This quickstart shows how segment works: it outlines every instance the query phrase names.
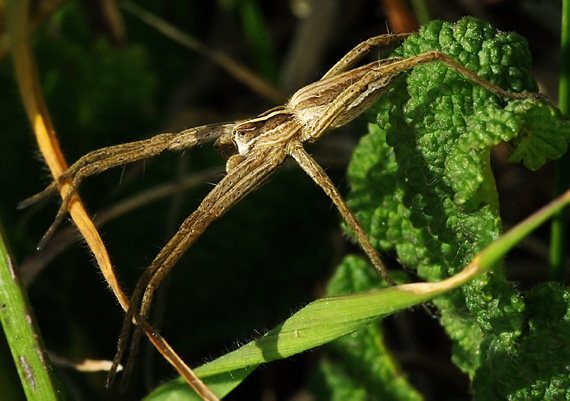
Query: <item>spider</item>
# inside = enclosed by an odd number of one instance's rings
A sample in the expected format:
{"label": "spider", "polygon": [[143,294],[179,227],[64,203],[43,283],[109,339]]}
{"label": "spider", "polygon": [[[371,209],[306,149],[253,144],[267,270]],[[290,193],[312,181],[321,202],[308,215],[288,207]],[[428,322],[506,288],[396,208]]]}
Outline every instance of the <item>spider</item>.
{"label": "spider", "polygon": [[394,284],[360,224],[324,170],[305,149],[303,144],[316,141],[327,131],[344,125],[360,115],[380,97],[403,72],[423,64],[438,61],[498,96],[517,99],[542,98],[541,94],[508,92],[490,83],[439,51],[431,51],[408,59],[396,58],[383,59],[355,68],[355,64],[374,48],[389,48],[399,45],[410,34],[385,34],[368,39],[351,50],[319,80],[298,90],[285,105],[273,108],[253,118],[235,122],[208,125],[187,129],[177,133],[160,134],[148,139],[104,148],[88,153],[67,169],[58,181],[51,184],[43,191],[23,202],[24,206],[56,192],[60,184],[67,180],[71,181],[69,195],[64,198],[54,221],[42,240],[43,244],[62,220],[83,179],[111,168],[154,156],[166,150],[177,151],[212,142],[222,155],[229,157],[226,164],[226,174],[203,200],[198,207],[180,226],[178,230],[157,255],[138,281],[132,294],[119,339],[117,352],[106,384],[111,384],[128,342],[134,321],[136,327],[133,331],[125,378],[132,367],[135,354],[155,290],[185,252],[212,223],[248,194],[261,185],[291,156],[305,173],[330,197],[378,273],[390,284]]}

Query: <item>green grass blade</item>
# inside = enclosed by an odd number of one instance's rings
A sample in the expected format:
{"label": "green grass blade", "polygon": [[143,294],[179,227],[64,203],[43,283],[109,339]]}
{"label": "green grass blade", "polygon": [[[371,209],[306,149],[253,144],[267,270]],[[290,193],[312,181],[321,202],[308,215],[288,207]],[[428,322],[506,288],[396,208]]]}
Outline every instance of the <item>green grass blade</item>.
{"label": "green grass blade", "polygon": [[25,289],[17,274],[13,261],[9,254],[4,235],[0,229],[0,319],[26,396],[29,401],[37,400],[42,401],[59,400],[58,391],[55,385],[50,367],[47,363],[43,348],[31,310]]}
{"label": "green grass blade", "polygon": [[195,371],[199,375],[208,376],[245,367],[288,357],[331,341],[342,336],[349,334],[385,316],[425,301],[440,292],[418,294],[404,291],[392,286],[392,288],[350,295],[323,298],[311,303],[280,325],[262,337],[245,345],[237,350],[225,355],[211,363],[202,366]]}
{"label": "green grass blade", "polygon": [[[562,19],[561,50],[561,64],[560,68],[561,74],[559,88],[559,107],[562,112],[567,115],[570,111],[570,0],[563,0]],[[554,217],[551,228],[550,259],[550,278],[559,282],[563,280],[565,275],[566,237],[566,221],[567,211],[561,211],[558,215]],[[570,155],[568,152],[556,163],[555,184],[555,194],[559,195],[568,189],[570,185],[570,177],[568,173],[570,170]]]}
{"label": "green grass blade", "polygon": [[[147,401],[201,401],[200,397],[181,377],[162,385],[157,388],[143,400]],[[228,394],[236,387],[251,373],[255,370],[256,366],[226,372],[221,374],[208,377],[203,379],[204,384],[215,394],[221,399]]]}

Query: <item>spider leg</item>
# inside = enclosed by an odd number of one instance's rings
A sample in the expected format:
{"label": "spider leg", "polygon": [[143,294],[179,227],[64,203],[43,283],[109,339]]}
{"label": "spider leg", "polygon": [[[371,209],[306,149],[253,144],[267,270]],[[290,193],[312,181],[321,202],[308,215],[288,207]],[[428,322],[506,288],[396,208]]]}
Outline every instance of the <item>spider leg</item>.
{"label": "spider leg", "polygon": [[307,127],[303,135],[303,141],[314,141],[322,136],[325,131],[335,124],[335,120],[349,109],[357,109],[360,103],[379,97],[394,81],[401,73],[421,65],[434,62],[441,62],[467,79],[479,85],[494,94],[504,98],[519,99],[529,99],[546,100],[545,96],[539,93],[525,92],[513,92],[505,90],[493,84],[481,77],[440,51],[431,51],[406,59],[395,59],[391,62],[386,63],[378,62],[370,64],[370,70],[364,77],[347,88],[328,106],[313,125]]}
{"label": "spider leg", "polygon": [[[146,318],[150,307],[154,291],[189,247],[193,244],[212,222],[220,217],[235,204],[260,185],[281,165],[286,157],[285,152],[275,152],[274,157],[258,157],[254,155],[247,157],[230,169],[228,173],[203,200],[199,206],[181,225],[179,229],[159,253],[137,283],[130,300],[130,307],[126,314],[119,340],[117,352],[107,379],[107,385],[110,386],[116,373],[116,369],[123,355],[131,329],[131,322]],[[125,384],[133,365],[140,338],[141,331],[136,327],[131,342],[129,357],[123,378],[123,385]]]}
{"label": "spider leg", "polygon": [[430,51],[416,56],[399,61],[385,67],[386,69],[399,72],[412,69],[420,65],[438,61],[441,62],[451,69],[460,74],[467,79],[486,89],[492,93],[503,98],[518,99],[530,99],[547,100],[546,96],[538,93],[528,92],[514,92],[506,90],[486,80],[453,59],[448,55],[439,51]]}
{"label": "spider leg", "polygon": [[343,218],[355,235],[359,244],[371,261],[381,276],[391,285],[396,285],[387,272],[385,267],[378,254],[370,242],[367,235],[354,214],[350,209],[337,189],[321,166],[310,156],[299,141],[293,141],[287,147],[288,154],[294,158],[299,165],[331,199],[341,214]]}
{"label": "spider leg", "polygon": [[73,198],[83,180],[88,177],[102,172],[108,169],[157,155],[166,150],[173,151],[182,150],[215,140],[224,135],[230,135],[233,124],[228,123],[224,124],[216,124],[187,129],[178,133],[168,133],[157,135],[149,139],[103,148],[89,153],[82,157],[65,171],[60,177],[41,192],[25,200],[19,204],[19,208],[25,207],[57,191],[58,185],[70,179],[70,189],[67,196],[63,200],[53,222],[39,242],[38,249],[44,246],[63,220]]}
{"label": "spider leg", "polygon": [[391,49],[402,43],[412,33],[401,33],[399,34],[385,34],[370,38],[360,43],[351,50],[331,68],[324,75],[321,80],[332,77],[349,70],[374,48],[383,49]]}
{"label": "spider leg", "polygon": [[360,244],[382,276],[388,279],[385,269],[360,225],[324,171],[310,156],[303,148],[301,142],[307,141],[312,142],[319,138],[331,127],[335,127],[335,122],[342,120],[347,111],[358,109],[363,102],[369,102],[378,98],[393,82],[402,72],[421,65],[437,61],[441,62],[467,79],[479,85],[493,93],[504,98],[525,99],[529,98],[544,99],[542,95],[535,93],[518,93],[505,90],[487,81],[443,53],[438,51],[432,51],[406,59],[393,59],[388,62],[378,62],[369,64],[369,72],[360,79],[349,86],[335,98],[314,123],[306,126],[300,140],[289,143],[287,147],[287,151],[305,171],[327,194],[333,201],[349,226],[354,232]]}

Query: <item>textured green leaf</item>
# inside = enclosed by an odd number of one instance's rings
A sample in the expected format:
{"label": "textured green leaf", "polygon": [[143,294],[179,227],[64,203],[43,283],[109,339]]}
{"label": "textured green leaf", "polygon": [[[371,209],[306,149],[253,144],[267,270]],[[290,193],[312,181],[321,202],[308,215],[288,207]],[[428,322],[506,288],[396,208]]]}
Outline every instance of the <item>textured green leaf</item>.
{"label": "textured green leaf", "polygon": [[492,358],[493,364],[477,371],[473,381],[474,388],[485,389],[486,396],[481,395],[480,399],[503,399],[505,394],[509,394],[509,400],[556,400],[567,399],[570,380],[568,373],[568,362],[570,358],[570,350],[568,346],[570,339],[570,292],[553,283],[546,283],[536,287],[526,295],[525,302],[527,306],[526,317],[526,333],[518,340],[516,353],[509,353],[495,342],[488,345],[489,352],[493,353]]}
{"label": "textured green leaf", "polygon": [[547,104],[541,104],[537,105],[529,102],[514,102],[505,108],[509,112],[513,112],[522,116],[521,132],[512,143],[517,146],[513,151],[509,161],[516,162],[522,161],[527,168],[535,170],[542,166],[548,160],[553,160],[559,158],[566,152],[568,142],[570,139],[570,122],[567,116],[562,116],[559,109]]}
{"label": "textured green leaf", "polygon": [[[537,169],[547,160],[559,157],[565,151],[569,133],[568,121],[549,103],[533,100],[518,101],[503,99],[472,83],[440,63],[432,63],[417,68],[398,81],[377,106],[378,127],[370,125],[370,132],[355,151],[348,175],[353,189],[349,202],[378,248],[384,251],[395,251],[401,263],[429,281],[441,279],[459,271],[483,248],[502,234],[501,222],[498,210],[498,198],[490,165],[490,148],[504,140],[513,144],[512,161],[523,161],[528,168]],[[530,392],[519,380],[524,375],[528,383],[541,378],[535,368],[536,359],[520,356],[520,345],[528,341],[528,310],[534,301],[505,279],[500,264],[490,273],[435,301],[441,313],[441,322],[454,343],[453,360],[472,378],[478,378],[484,370],[489,375],[488,380],[474,380],[474,391],[478,399],[505,399],[515,395],[515,382]],[[411,36],[394,54],[406,58],[432,50],[441,50],[489,81],[511,91],[535,91],[537,86],[530,74],[530,55],[524,38],[512,33],[500,33],[487,24],[473,18],[464,18],[456,24],[440,22],[429,23],[416,35]],[[552,365],[547,377],[556,377],[564,372],[563,365]],[[496,366],[502,358],[507,358],[499,376]]]}

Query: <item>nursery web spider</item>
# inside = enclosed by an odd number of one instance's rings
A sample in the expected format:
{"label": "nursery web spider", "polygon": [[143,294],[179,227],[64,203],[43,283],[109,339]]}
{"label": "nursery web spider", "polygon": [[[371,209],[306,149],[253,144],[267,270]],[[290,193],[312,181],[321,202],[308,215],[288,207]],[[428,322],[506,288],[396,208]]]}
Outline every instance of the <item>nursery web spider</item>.
{"label": "nursery web spider", "polygon": [[[498,96],[519,99],[542,97],[538,94],[509,92],[493,85],[439,51],[431,51],[408,59],[396,58],[381,59],[357,68],[352,67],[373,48],[389,48],[399,44],[410,34],[388,34],[371,38],[361,43],[349,52],[319,80],[297,91],[285,105],[273,108],[253,118],[236,122],[208,125],[189,129],[176,133],[160,134],[149,139],[108,147],[91,152],[79,159],[60,177],[59,182],[53,182],[44,191],[23,202],[24,206],[57,191],[59,183],[70,179],[71,189],[61,205],[54,222],[44,237],[48,238],[63,218],[70,204],[70,200],[84,178],[117,166],[154,156],[166,150],[176,151],[215,141],[214,145],[223,154],[229,156],[226,166],[227,173],[203,200],[196,210],[183,222],[176,233],[158,254],[140,278],[133,292],[120,336],[117,353],[108,380],[108,386],[112,383],[118,365],[126,348],[133,321],[138,327],[148,314],[154,292],[182,255],[214,221],[249,193],[264,183],[290,155],[331,199],[354,234],[358,242],[381,276],[389,283],[393,283],[377,253],[372,246],[363,229],[324,170],[304,149],[303,143],[317,141],[326,131],[344,125],[358,116],[379,98],[403,72],[423,64],[438,61]],[[132,337],[130,355],[126,373],[130,370],[140,337],[141,329],[135,329]]]}

